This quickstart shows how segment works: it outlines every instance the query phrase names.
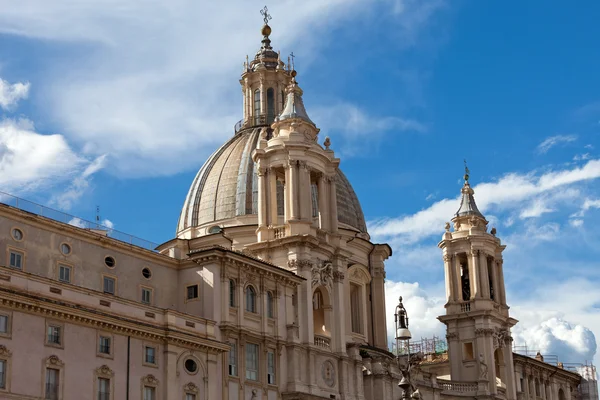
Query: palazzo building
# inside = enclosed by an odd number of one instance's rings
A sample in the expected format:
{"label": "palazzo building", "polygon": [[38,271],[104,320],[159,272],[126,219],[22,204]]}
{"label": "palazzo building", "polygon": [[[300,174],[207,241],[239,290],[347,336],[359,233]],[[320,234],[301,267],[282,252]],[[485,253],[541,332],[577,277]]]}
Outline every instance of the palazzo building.
{"label": "palazzo building", "polygon": [[[184,202],[174,238],[152,250],[141,247],[101,227],[85,226],[9,196],[0,196],[0,399],[155,400],[286,400],[305,399],[394,400],[404,395],[397,385],[401,377],[395,356],[389,350],[385,310],[385,262],[392,254],[390,246],[371,242],[357,195],[341,170],[329,139],[323,138],[304,106],[296,72],[271,48],[271,29],[265,22],[259,52],[245,63],[240,81],[243,101],[243,116],[230,139],[211,155],[196,175]],[[440,245],[443,252],[447,294],[446,315],[439,318],[447,327],[449,348],[445,358],[432,358],[425,354],[413,354],[412,380],[418,390],[413,398],[492,397],[509,400],[570,400],[576,397],[581,375],[534,358],[512,355],[510,329],[516,322],[509,314],[502,271],[502,243],[477,208],[467,179],[452,232],[449,223]]]}

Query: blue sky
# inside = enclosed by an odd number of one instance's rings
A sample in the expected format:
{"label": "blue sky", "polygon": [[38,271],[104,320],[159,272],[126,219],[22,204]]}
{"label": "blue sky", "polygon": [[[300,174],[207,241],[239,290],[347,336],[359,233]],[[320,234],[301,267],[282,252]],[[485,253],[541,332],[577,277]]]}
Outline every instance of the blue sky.
{"label": "blue sky", "polygon": [[[600,266],[597,239],[600,228],[600,157],[600,99],[598,2],[584,1],[572,8],[559,1],[520,2],[460,0],[334,0],[326,3],[307,0],[300,5],[291,1],[270,4],[273,46],[285,55],[293,51],[307,110],[342,159],[341,165],[359,196],[374,240],[390,242],[395,252],[387,267],[389,308],[402,292],[418,335],[443,334],[443,326],[434,319],[442,311],[443,275],[440,251],[436,248],[445,224],[457,207],[464,158],[468,160],[478,203],[505,243],[505,273],[513,315],[522,321],[514,331],[516,341],[572,361],[598,360],[594,335],[600,335]],[[82,2],[76,8],[70,0],[15,2],[0,0],[0,114],[0,189],[93,220],[96,206],[115,228],[158,243],[172,239],[181,206],[194,175],[211,152],[233,134],[233,124],[241,118],[241,97],[238,80],[246,53],[252,56],[260,44],[261,2],[232,0],[227,5],[203,4],[189,0],[166,1],[148,0]]]}

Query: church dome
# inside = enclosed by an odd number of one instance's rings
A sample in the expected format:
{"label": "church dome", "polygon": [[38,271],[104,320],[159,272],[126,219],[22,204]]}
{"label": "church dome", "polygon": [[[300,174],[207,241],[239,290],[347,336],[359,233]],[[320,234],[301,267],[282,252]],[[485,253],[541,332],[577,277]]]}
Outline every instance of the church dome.
{"label": "church dome", "polygon": [[[228,141],[212,154],[198,172],[190,188],[181,212],[177,230],[178,234],[189,228],[217,224],[233,226],[223,220],[234,219],[244,216],[257,217],[258,197],[258,178],[255,165],[251,156],[257,145],[261,130],[260,126],[239,131]],[[361,207],[356,195],[346,176],[338,169],[335,177],[336,187],[338,219],[341,228],[353,229],[366,234],[366,225]]]}

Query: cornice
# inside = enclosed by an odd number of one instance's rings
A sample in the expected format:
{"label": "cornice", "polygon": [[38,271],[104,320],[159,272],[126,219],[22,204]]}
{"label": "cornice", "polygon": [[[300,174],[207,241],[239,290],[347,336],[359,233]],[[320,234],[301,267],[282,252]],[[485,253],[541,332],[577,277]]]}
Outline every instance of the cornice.
{"label": "cornice", "polygon": [[134,336],[148,340],[163,341],[184,347],[202,350],[214,353],[229,351],[229,346],[215,340],[202,337],[198,335],[173,329],[173,327],[168,327],[143,321],[136,320],[69,302],[47,298],[40,296],[0,287],[0,303],[3,307],[64,321],[71,323],[109,330],[123,335]]}
{"label": "cornice", "polygon": [[86,229],[81,228],[45,217],[40,215],[29,213],[5,204],[0,203],[0,214],[6,213],[17,219],[22,219],[25,223],[33,225],[39,228],[46,229],[55,233],[68,235],[91,244],[114,248],[127,253],[133,253],[137,256],[160,264],[172,268],[176,268],[180,261],[160,253],[145,249],[141,247],[98,234]]}

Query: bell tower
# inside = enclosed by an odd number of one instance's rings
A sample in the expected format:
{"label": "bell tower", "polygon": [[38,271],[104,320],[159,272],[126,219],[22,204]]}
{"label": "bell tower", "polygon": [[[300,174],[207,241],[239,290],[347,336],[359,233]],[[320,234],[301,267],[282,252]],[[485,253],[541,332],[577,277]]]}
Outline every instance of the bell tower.
{"label": "bell tower", "polygon": [[452,232],[450,223],[446,223],[446,231],[438,245],[442,249],[444,264],[446,296],[446,314],[437,318],[447,326],[448,348],[452,380],[466,382],[478,382],[479,395],[492,395],[505,391],[507,400],[516,400],[516,389],[514,385],[514,372],[510,328],[519,322],[509,316],[509,308],[507,304],[504,284],[502,252],[506,247],[496,235],[496,228],[487,231],[488,222],[476,206],[474,192],[469,183],[469,170],[465,167],[464,184],[461,191],[462,196],[460,206],[452,219],[453,228]]}

